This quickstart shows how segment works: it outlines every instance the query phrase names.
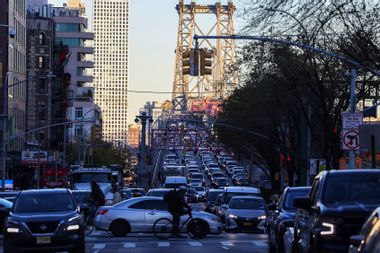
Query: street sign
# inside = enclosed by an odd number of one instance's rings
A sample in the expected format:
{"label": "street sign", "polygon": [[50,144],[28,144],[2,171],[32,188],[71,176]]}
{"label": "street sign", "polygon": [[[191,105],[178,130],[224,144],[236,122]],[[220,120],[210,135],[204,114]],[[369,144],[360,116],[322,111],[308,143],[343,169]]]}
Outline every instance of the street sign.
{"label": "street sign", "polygon": [[348,112],[342,112],[342,129],[358,129],[360,124],[361,125],[362,125],[363,119],[363,115],[360,111],[360,113],[356,112],[354,113]]}
{"label": "street sign", "polygon": [[347,130],[347,129],[342,131],[343,135],[343,150],[358,150],[359,148],[359,130]]}

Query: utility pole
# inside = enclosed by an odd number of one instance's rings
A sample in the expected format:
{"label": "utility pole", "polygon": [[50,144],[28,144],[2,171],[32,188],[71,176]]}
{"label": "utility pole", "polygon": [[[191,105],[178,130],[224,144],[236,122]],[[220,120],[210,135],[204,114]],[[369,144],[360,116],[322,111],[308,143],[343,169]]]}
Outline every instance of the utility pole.
{"label": "utility pole", "polygon": [[145,152],[146,148],[146,127],[147,121],[148,119],[149,123],[153,123],[153,121],[152,116],[148,116],[146,112],[142,112],[141,115],[137,115],[135,119],[136,124],[137,123],[141,122],[142,128],[141,140],[140,147],[140,153],[139,170],[138,175],[139,173],[139,183],[143,185],[143,178],[147,177],[146,165],[145,160],[146,156]]}
{"label": "utility pole", "polygon": [[[357,77],[356,69],[351,69],[350,76],[350,113],[355,113],[356,109],[356,75]],[[355,169],[355,150],[349,150],[349,160],[348,169]]]}

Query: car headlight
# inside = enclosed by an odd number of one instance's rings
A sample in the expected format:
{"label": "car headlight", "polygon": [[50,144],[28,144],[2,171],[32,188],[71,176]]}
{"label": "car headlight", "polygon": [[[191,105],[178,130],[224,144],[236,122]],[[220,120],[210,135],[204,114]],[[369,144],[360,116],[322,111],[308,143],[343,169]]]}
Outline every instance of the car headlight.
{"label": "car headlight", "polygon": [[239,218],[235,215],[231,214],[230,213],[228,217],[234,219],[236,219]]}
{"label": "car headlight", "polygon": [[80,226],[77,224],[73,225],[68,225],[66,229],[68,231],[70,231],[79,230]]}
{"label": "car headlight", "polygon": [[267,218],[266,215],[262,215],[264,216],[259,216],[258,219],[262,220]]}
{"label": "car headlight", "polygon": [[331,235],[335,233],[335,225],[331,223],[323,222],[322,225],[322,229],[320,233],[322,235]]}
{"label": "car headlight", "polygon": [[7,227],[7,233],[21,233],[22,232],[21,229],[20,229],[16,227],[11,226],[13,227]]}

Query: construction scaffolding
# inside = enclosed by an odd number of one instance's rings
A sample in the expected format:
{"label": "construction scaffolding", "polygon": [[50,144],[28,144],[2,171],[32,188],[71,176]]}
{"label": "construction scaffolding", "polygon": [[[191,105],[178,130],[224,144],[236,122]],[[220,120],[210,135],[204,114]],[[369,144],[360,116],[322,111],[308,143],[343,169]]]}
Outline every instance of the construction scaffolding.
{"label": "construction scaffolding", "polygon": [[[234,27],[233,16],[236,9],[235,5],[229,0],[227,5],[222,5],[219,1],[213,5],[201,5],[194,2],[185,5],[184,0],[180,0],[176,8],[179,15],[178,32],[176,53],[174,77],[173,87],[172,91],[173,107],[176,112],[183,112],[187,111],[192,100],[205,99],[222,99],[230,94],[237,84],[237,75],[231,68],[235,61],[235,48],[233,39],[220,39],[215,42],[205,39],[199,41],[199,47],[211,49],[213,54],[213,58],[212,75],[196,76],[183,75],[182,70],[182,53],[194,47],[193,42],[193,37],[195,34],[200,35],[216,35],[221,36],[234,34]],[[197,17],[213,14],[216,18],[216,22],[210,22],[211,25],[206,31],[203,26],[205,22],[199,22]]]}

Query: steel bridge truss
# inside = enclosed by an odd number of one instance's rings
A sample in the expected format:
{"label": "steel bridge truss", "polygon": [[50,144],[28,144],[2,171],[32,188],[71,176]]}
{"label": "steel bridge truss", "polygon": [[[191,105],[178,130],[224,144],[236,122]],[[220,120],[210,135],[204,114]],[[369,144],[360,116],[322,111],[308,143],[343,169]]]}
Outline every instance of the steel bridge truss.
{"label": "steel bridge truss", "polygon": [[[211,40],[205,39],[199,41],[199,47],[211,49],[213,53],[213,58],[212,75],[209,75],[192,77],[182,74],[182,52],[186,51],[193,47],[193,37],[195,34],[200,35],[216,35],[221,36],[234,34],[234,27],[233,16],[236,9],[235,5],[229,0],[227,5],[222,5],[219,1],[214,5],[201,5],[194,2],[185,5],[184,0],[180,0],[176,7],[179,17],[175,66],[173,87],[172,91],[173,107],[175,111],[187,111],[189,103],[195,99],[220,99],[228,96],[237,84],[237,76],[235,72],[231,70],[231,66],[235,63],[235,48],[233,39],[219,39],[213,44]],[[203,14],[215,15],[216,21],[206,33],[196,21],[196,17]]]}

